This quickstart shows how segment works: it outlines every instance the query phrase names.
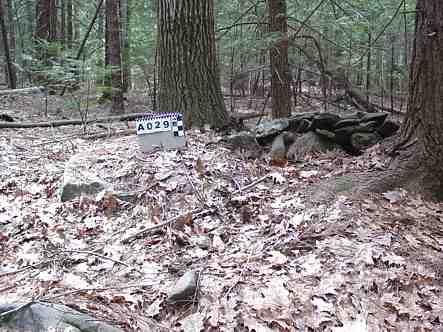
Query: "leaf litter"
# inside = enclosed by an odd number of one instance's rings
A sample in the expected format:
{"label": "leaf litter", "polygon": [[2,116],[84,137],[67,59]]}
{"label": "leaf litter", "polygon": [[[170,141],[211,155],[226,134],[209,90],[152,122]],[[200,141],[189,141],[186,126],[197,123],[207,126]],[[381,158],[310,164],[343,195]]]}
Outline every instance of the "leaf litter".
{"label": "leaf litter", "polygon": [[[66,304],[113,323],[128,331],[435,331],[443,329],[443,258],[442,205],[425,201],[402,190],[361,197],[340,196],[327,204],[310,204],[305,189],[327,177],[364,169],[366,165],[383,165],[374,151],[353,158],[340,154],[329,154],[307,161],[302,166],[272,167],[265,160],[249,161],[220,145],[206,144],[217,140],[216,132],[187,131],[188,148],[183,151],[160,151],[141,155],[134,136],[92,140],[73,136],[77,129],[67,127],[53,130],[4,130],[0,138],[0,258],[0,302],[39,300]],[[95,168],[100,177],[131,199],[110,192],[102,193],[94,199],[86,196],[61,204],[58,195],[66,162],[78,151],[96,156]],[[198,301],[174,305],[167,302],[167,296],[179,278],[188,270],[199,270]],[[48,144],[49,134],[61,138]]]}

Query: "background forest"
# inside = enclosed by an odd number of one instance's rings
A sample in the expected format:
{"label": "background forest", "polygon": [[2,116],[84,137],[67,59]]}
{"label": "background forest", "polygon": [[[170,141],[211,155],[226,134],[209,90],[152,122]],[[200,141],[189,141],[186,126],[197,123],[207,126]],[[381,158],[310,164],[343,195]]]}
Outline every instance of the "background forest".
{"label": "background forest", "polygon": [[[4,22],[3,41],[6,35],[8,48],[2,47],[3,56],[7,48],[11,65],[4,68],[6,75],[9,67],[12,73],[10,81],[5,74],[4,85],[22,87],[43,85],[51,89],[61,89],[87,86],[104,95],[110,90],[110,65],[115,66],[112,53],[120,53],[122,73],[122,87],[124,92],[134,89],[152,96],[156,94],[156,43],[157,25],[155,1],[86,1],[17,1],[3,1],[2,17]],[[326,79],[321,77],[320,62],[324,71],[334,72],[347,78],[369,98],[380,98],[381,103],[393,109],[401,110],[406,101],[408,64],[413,38],[414,2],[406,1],[321,1],[317,3],[298,1],[287,1],[288,32],[293,38],[288,50],[292,79],[310,86],[327,85]],[[269,59],[269,48],[279,37],[278,32],[269,32],[266,25],[268,12],[266,1],[218,1],[215,6],[217,55],[226,93],[246,94],[256,97],[264,96],[270,88]],[[120,39],[120,49],[113,52],[113,33]],[[155,108],[155,101],[151,98],[151,107]]]}

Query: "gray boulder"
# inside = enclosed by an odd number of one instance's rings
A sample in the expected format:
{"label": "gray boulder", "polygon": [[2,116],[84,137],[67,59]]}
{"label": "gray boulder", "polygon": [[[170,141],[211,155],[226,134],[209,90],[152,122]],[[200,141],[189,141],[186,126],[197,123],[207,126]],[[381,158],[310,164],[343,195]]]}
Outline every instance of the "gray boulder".
{"label": "gray boulder", "polygon": [[313,132],[309,132],[296,139],[296,140],[290,147],[287,154],[287,158],[290,160],[300,160],[304,158],[306,154],[313,153],[321,153],[334,150],[340,148],[336,143],[331,140],[324,137]]}
{"label": "gray boulder", "polygon": [[63,183],[60,189],[60,196],[62,203],[76,198],[82,195],[91,196],[95,196],[100,192],[104,190],[112,190],[112,185],[100,179],[98,175],[93,170],[97,163],[97,158],[90,153],[79,153],[70,158],[65,167]]}
{"label": "gray boulder", "polygon": [[63,305],[41,302],[36,302],[23,305],[17,304],[4,304],[0,305],[0,330],[13,331],[58,331],[81,332],[122,332],[123,330],[112,326],[98,320],[93,317],[76,311],[68,307]]}
{"label": "gray boulder", "polygon": [[235,151],[246,152],[247,156],[253,158],[257,158],[261,155],[262,149],[258,143],[256,138],[254,134],[247,132],[243,131],[229,136],[222,139],[221,142],[225,143],[229,148]]}

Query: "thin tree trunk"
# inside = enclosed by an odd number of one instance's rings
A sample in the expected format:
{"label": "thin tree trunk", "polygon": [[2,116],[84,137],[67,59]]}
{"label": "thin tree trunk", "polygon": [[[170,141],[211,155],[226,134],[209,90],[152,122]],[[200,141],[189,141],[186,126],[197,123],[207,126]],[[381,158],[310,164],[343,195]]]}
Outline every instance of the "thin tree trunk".
{"label": "thin tree trunk", "polygon": [[124,93],[128,91],[131,85],[131,74],[130,43],[130,8],[131,4],[130,0],[120,0],[121,6],[120,10],[121,16],[121,21],[122,41],[121,45],[122,49],[122,71],[123,89]]}
{"label": "thin tree trunk", "polygon": [[50,14],[49,21],[49,36],[48,41],[53,42],[57,41],[58,38],[57,33],[57,11],[56,0],[49,0],[50,4],[49,3],[50,9],[49,16]]}
{"label": "thin tree trunk", "polygon": [[66,3],[66,42],[68,49],[72,48],[73,38],[73,7],[72,0],[67,0]]}
{"label": "thin tree trunk", "polygon": [[367,56],[366,76],[366,102],[369,103],[370,99],[371,76],[371,64],[372,58],[371,60],[372,54],[372,34],[370,30],[368,33],[368,48],[369,48]]}
{"label": "thin tree trunk", "polygon": [[80,38],[80,18],[79,20],[80,14],[80,8],[79,1],[74,1],[72,2],[73,8],[73,44],[77,42]]}
{"label": "thin tree trunk", "polygon": [[36,27],[35,38],[42,40],[49,40],[50,30],[50,12],[51,14],[50,5],[50,0],[38,0],[37,4],[36,15],[37,15],[36,22],[37,22]]}
{"label": "thin tree trunk", "polygon": [[111,113],[124,113],[124,105],[122,83],[121,54],[120,40],[121,40],[119,1],[120,0],[106,0],[106,11],[108,27],[109,49],[109,64],[111,72],[111,96],[112,102]]}
{"label": "thin tree trunk", "polygon": [[391,109],[394,109],[394,80],[395,80],[394,76],[395,56],[394,37],[392,36],[390,42],[391,40],[391,57],[390,76],[390,85],[389,89],[390,91],[390,95]]}
{"label": "thin tree trunk", "polygon": [[7,4],[8,22],[9,29],[8,33],[9,37],[9,52],[11,64],[10,69],[8,69],[8,75],[12,75],[14,77],[8,79],[9,82],[15,82],[15,88],[17,84],[17,77],[16,68],[13,64],[15,63],[16,59],[16,26],[14,16],[14,11],[13,4],[11,0],[7,0]]}

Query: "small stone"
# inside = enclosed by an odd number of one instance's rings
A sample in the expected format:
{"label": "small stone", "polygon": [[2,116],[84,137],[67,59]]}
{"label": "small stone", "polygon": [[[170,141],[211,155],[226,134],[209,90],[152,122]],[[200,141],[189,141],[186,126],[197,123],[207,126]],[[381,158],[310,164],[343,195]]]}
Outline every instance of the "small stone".
{"label": "small stone", "polygon": [[193,243],[203,250],[207,250],[210,248],[211,244],[211,240],[208,236],[204,235],[196,235],[198,236],[193,236],[191,239],[192,243]]}
{"label": "small stone", "polygon": [[317,129],[315,131],[318,135],[322,136],[331,140],[335,140],[335,134],[332,132],[327,130]]}
{"label": "small stone", "polygon": [[199,274],[196,270],[187,271],[181,278],[180,277],[172,289],[169,293],[166,301],[172,304],[177,303],[183,303],[194,302],[197,298],[197,286]]}
{"label": "small stone", "polygon": [[386,120],[377,131],[377,133],[381,135],[384,138],[390,137],[392,136],[399,130],[400,126],[399,124],[391,120]]}
{"label": "small stone", "polygon": [[381,136],[375,133],[353,133],[351,137],[350,141],[353,148],[360,151],[368,148],[376,144],[382,140]]}

